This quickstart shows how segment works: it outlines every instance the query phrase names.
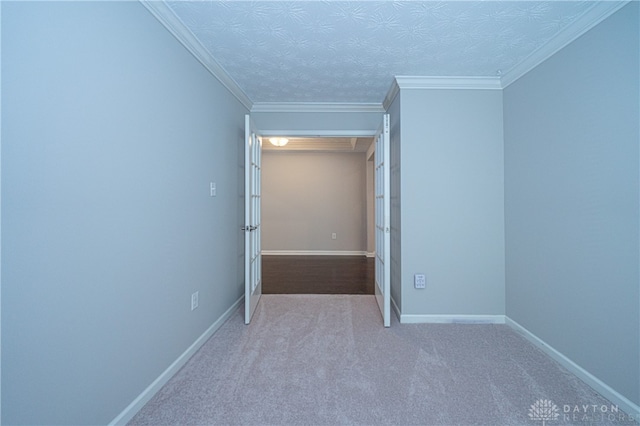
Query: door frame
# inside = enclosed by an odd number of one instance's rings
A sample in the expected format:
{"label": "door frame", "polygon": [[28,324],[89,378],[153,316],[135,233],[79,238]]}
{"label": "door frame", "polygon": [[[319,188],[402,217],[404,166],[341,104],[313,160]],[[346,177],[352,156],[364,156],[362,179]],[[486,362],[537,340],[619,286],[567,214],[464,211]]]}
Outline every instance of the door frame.
{"label": "door frame", "polygon": [[[266,140],[270,137],[305,138],[341,137],[348,138],[360,137],[365,138],[375,138],[379,129],[374,130],[350,130],[346,131],[342,130],[258,130],[261,137]],[[375,154],[375,140],[373,140],[370,149],[365,153],[366,161],[369,161],[369,156]],[[375,251],[371,253],[365,249],[366,257],[375,257]],[[375,232],[373,232],[374,246],[375,248]],[[375,166],[374,169],[374,176],[372,177],[375,181]],[[374,218],[373,225],[375,229],[375,216]],[[375,204],[373,210],[375,213]],[[369,207],[367,204],[367,210]]]}
{"label": "door frame", "polygon": [[[351,138],[356,137],[363,137],[374,138],[372,142],[372,146],[369,151],[365,155],[365,161],[369,161],[370,155],[375,153],[375,146],[376,142],[375,137],[379,134],[380,129],[370,130],[372,129],[364,130],[299,130],[264,130],[258,129],[260,136],[265,139],[269,137],[289,137],[293,138],[298,137],[312,138],[333,137],[347,137]],[[374,228],[375,226],[375,205],[374,207]],[[392,305],[391,295],[389,293],[390,304]],[[375,164],[374,167],[374,174],[373,178],[375,179]],[[374,231],[374,246],[376,236]],[[386,195],[390,198],[390,193]],[[396,309],[390,309],[390,311],[394,311]],[[386,113],[381,116],[387,115]],[[369,208],[367,204],[367,209]]]}
{"label": "door frame", "polygon": [[262,137],[255,127],[250,114],[245,114],[244,160],[245,174],[244,191],[244,224],[241,228],[245,236],[244,256],[245,260],[244,276],[245,286],[245,324],[249,324],[262,296],[261,221],[261,194],[262,190],[261,173]]}
{"label": "door frame", "polygon": [[[375,243],[376,247],[375,256],[375,283],[374,287],[376,300],[382,314],[384,326],[389,328],[391,320],[391,305],[390,264],[391,260],[390,251],[391,246],[390,241],[391,232],[390,209],[390,175],[391,171],[390,164],[390,114],[384,114],[381,125],[375,136],[374,161],[374,177],[376,182],[374,186],[375,212],[374,216],[375,224]],[[379,264],[383,267],[378,268]]]}

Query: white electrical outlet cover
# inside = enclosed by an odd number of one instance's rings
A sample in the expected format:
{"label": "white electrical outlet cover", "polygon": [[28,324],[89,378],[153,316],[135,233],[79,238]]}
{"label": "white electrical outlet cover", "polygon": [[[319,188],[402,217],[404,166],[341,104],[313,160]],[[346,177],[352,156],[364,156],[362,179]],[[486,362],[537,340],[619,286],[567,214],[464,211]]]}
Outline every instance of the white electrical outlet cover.
{"label": "white electrical outlet cover", "polygon": [[192,294],[191,299],[191,309],[192,311],[196,309],[198,307],[199,301],[199,292],[196,292]]}

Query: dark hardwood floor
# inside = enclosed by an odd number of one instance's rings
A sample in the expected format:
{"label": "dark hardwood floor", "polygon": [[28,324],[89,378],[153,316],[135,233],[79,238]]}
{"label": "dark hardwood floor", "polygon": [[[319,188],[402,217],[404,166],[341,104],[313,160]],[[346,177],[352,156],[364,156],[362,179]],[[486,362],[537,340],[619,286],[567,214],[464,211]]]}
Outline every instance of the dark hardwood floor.
{"label": "dark hardwood floor", "polygon": [[262,257],[262,294],[374,294],[374,259],[363,256],[280,256],[268,255]]}

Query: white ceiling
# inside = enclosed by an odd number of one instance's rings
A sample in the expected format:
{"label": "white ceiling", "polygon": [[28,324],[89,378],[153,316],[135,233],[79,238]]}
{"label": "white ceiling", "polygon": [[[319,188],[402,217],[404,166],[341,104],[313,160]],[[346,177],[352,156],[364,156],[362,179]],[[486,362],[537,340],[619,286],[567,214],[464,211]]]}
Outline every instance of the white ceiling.
{"label": "white ceiling", "polygon": [[584,1],[215,1],[166,1],[164,15],[172,14],[173,32],[186,33],[201,55],[211,56],[205,60],[225,75],[227,81],[238,88],[251,103],[382,103],[395,76],[457,76],[494,77],[511,73],[521,64],[562,36],[578,21],[586,29],[585,20],[602,20],[602,13],[593,13],[604,2]]}

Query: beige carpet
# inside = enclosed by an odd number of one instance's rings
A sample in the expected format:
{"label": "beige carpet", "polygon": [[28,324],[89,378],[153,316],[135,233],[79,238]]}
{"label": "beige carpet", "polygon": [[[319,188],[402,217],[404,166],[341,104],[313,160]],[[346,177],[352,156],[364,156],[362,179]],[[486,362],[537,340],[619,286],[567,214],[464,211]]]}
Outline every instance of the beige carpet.
{"label": "beige carpet", "polygon": [[[580,418],[564,413],[565,406],[593,405],[611,407],[610,403],[505,325],[438,324],[402,325],[394,320],[390,329],[383,328],[374,296],[322,295],[263,295],[251,325],[244,326],[241,311],[234,315],[132,420],[131,425],[317,425],[542,425],[542,419],[549,425],[610,425],[635,424],[621,411],[612,418],[610,413],[586,412]],[[541,411],[541,400],[549,401],[558,411]]]}

